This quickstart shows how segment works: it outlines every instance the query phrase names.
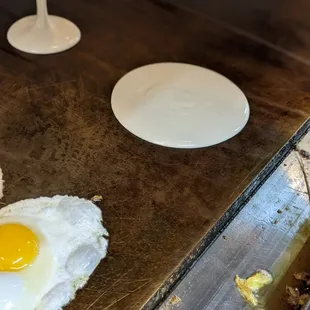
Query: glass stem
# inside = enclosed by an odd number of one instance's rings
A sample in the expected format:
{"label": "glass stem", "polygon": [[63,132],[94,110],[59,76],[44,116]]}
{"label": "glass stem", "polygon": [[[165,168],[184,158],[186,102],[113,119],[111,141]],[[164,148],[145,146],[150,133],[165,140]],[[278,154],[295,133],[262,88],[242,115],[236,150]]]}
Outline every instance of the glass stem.
{"label": "glass stem", "polygon": [[39,28],[43,28],[45,29],[50,27],[49,23],[47,5],[47,0],[36,0],[37,8],[37,17],[36,24],[35,26]]}

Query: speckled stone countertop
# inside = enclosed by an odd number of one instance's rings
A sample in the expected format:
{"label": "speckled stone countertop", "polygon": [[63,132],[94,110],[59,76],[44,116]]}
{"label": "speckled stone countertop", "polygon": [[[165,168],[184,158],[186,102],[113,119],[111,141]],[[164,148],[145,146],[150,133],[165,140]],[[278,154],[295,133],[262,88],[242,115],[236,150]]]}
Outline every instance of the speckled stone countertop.
{"label": "speckled stone countertop", "polygon": [[[211,229],[215,232],[227,221],[231,205],[252,182],[267,164],[296,132],[301,133],[309,124],[304,124],[310,113],[310,42],[310,20],[304,17],[310,6],[306,1],[260,1],[260,9],[265,12],[259,21],[241,18],[252,1],[222,0],[212,2],[213,11],[207,7],[194,10],[189,1],[182,0],[185,10],[160,1],[125,0],[113,1],[85,0],[49,1],[50,13],[68,17],[79,26],[82,32],[82,41],[72,50],[53,56],[38,56],[19,53],[9,46],[5,38],[6,30],[15,20],[34,11],[34,0],[5,0],[0,3],[0,94],[0,161],[6,183],[4,203],[32,197],[66,194],[88,197],[100,193],[104,198],[100,206],[104,214],[104,222],[111,235],[109,252],[86,286],[66,309],[138,309],[142,307],[152,308],[189,265],[208,243]],[[249,100],[251,113],[248,125],[237,137],[214,147],[194,150],[178,150],[159,147],[140,140],[126,131],[113,116],[110,105],[111,91],[118,78],[137,66],[162,61],[188,62],[215,70],[231,79],[244,91]],[[240,5],[243,9],[229,10]]]}

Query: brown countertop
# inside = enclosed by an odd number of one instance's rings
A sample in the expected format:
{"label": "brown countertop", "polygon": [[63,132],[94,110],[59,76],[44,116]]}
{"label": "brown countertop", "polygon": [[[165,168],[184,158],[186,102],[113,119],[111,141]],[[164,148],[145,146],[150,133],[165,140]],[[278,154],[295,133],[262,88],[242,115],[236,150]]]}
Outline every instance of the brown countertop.
{"label": "brown countertop", "polygon": [[[4,202],[8,203],[26,198],[59,194],[69,194],[84,197],[100,194],[105,197],[101,205],[104,215],[104,222],[111,235],[108,257],[99,266],[86,287],[78,293],[76,299],[66,309],[140,309],[177,268],[260,171],[307,119],[310,113],[310,68],[303,61],[251,39],[232,28],[202,16],[195,15],[159,1],[126,0],[112,1],[87,0],[49,1],[50,12],[67,17],[80,26],[83,40],[73,49],[61,54],[49,56],[37,56],[20,53],[10,47],[5,38],[5,31],[13,21],[34,11],[34,0],[5,0],[0,6],[0,77],[1,81],[0,126],[0,160],[6,182]],[[115,82],[128,71],[138,66],[159,61],[180,61],[208,67],[228,77],[244,91],[249,100],[251,113],[248,125],[237,137],[214,147],[195,150],[178,150],[159,147],[140,140],[129,133],[117,122],[112,113],[109,98]],[[305,42],[297,51],[292,45],[281,45],[305,59],[310,59],[310,53]],[[310,35],[310,22],[301,18],[305,30]],[[298,0],[290,6],[303,5],[305,1]],[[224,7],[224,0],[215,2]],[[272,33],[273,27],[271,22],[268,31]],[[171,278],[171,284],[177,279]]]}

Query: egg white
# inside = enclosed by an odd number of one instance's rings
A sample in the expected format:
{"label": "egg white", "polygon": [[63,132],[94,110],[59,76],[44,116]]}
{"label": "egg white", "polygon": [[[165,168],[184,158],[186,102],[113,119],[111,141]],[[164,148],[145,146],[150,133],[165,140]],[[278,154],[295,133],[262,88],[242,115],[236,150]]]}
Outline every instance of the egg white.
{"label": "egg white", "polygon": [[[108,243],[107,238],[108,234],[102,223],[101,210],[90,201],[68,196],[56,196],[51,198],[43,197],[36,199],[23,200],[0,209],[0,224],[11,223],[20,223],[31,229],[40,240],[39,254],[31,266],[13,274],[19,276],[23,284],[22,293],[14,300],[16,306],[9,309],[36,310],[58,310],[73,299],[77,289],[83,287],[101,259],[105,257]],[[0,272],[0,291],[1,289],[1,274],[5,274]]]}

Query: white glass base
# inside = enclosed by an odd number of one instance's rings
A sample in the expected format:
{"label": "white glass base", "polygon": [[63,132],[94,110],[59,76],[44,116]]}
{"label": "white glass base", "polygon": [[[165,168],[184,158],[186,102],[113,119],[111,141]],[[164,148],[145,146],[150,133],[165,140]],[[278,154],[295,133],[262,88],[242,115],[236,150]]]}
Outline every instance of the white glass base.
{"label": "white glass base", "polygon": [[38,26],[37,21],[37,15],[25,17],[19,20],[12,25],[8,31],[7,38],[10,44],[15,48],[24,52],[35,54],[52,54],[61,52],[69,49],[76,45],[80,41],[81,33],[78,27],[70,21],[64,18],[52,15],[48,15],[48,23],[43,27]]}

